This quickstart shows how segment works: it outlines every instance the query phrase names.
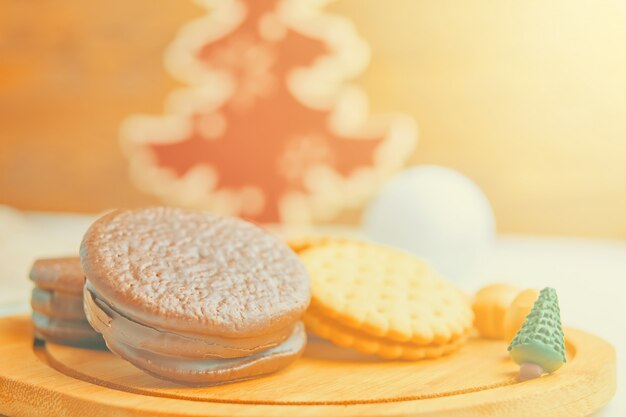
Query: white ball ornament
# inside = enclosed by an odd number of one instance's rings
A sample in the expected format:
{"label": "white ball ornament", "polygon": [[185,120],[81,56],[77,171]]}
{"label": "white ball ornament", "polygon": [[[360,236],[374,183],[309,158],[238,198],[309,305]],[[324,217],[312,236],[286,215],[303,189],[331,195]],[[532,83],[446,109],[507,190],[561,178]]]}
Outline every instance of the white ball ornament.
{"label": "white ball ornament", "polygon": [[384,186],[378,195],[366,208],[363,219],[363,227],[366,237],[378,242],[403,249],[426,259],[432,266],[446,277],[457,280],[471,277],[475,272],[480,259],[486,255],[495,238],[495,221],[492,209],[486,197],[477,185],[468,178],[458,172],[448,168],[437,166],[420,166],[405,170],[394,177]]}

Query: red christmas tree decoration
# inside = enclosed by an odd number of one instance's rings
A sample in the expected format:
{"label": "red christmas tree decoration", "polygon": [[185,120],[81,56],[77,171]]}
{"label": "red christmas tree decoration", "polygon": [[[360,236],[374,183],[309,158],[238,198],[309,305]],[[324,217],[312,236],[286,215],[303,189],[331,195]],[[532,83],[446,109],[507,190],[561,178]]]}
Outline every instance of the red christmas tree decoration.
{"label": "red christmas tree decoration", "polygon": [[297,0],[205,0],[198,2],[209,10],[207,15],[184,26],[166,54],[166,64],[172,75],[190,86],[171,93],[163,116],[133,116],[122,125],[122,145],[131,163],[131,176],[138,186],[169,204],[198,208],[206,208],[263,222],[305,223],[329,220],[346,208],[356,208],[368,198],[386,178],[402,166],[414,150],[416,139],[415,127],[411,119],[401,115],[369,117],[366,94],[347,81],[363,71],[370,57],[367,45],[358,38],[352,24],[345,19],[323,13],[321,9],[327,1]]}

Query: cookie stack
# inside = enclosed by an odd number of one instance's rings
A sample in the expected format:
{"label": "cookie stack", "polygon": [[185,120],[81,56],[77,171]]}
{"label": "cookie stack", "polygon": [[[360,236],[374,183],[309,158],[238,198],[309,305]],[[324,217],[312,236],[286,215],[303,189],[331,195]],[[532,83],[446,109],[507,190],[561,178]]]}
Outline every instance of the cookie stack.
{"label": "cookie stack", "polygon": [[57,343],[93,347],[103,346],[103,341],[100,335],[92,329],[88,322],[83,309],[83,289],[84,277],[79,258],[75,257],[64,258],[42,259],[36,261],[32,267],[29,278],[36,284],[31,296],[32,318],[36,338]]}
{"label": "cookie stack", "polygon": [[191,384],[217,384],[252,378],[279,370],[295,360],[303,351],[306,341],[304,327],[300,320],[310,301],[309,281],[304,266],[286,244],[274,236],[247,222],[200,212],[169,208],[148,208],[137,210],[113,212],[97,220],[87,232],[81,245],[80,258],[87,279],[84,290],[84,306],[89,322],[102,335],[111,351],[144,371],[161,378]]}
{"label": "cookie stack", "polygon": [[438,357],[456,350],[465,342],[472,326],[473,315],[469,298],[451,284],[437,275],[427,264],[409,254],[378,245],[363,242],[315,238],[308,246],[301,239],[293,246],[307,269],[312,283],[312,296],[311,305],[305,317],[306,326],[316,334],[341,346],[355,349],[364,354],[375,354],[387,359],[403,359],[412,360]]}

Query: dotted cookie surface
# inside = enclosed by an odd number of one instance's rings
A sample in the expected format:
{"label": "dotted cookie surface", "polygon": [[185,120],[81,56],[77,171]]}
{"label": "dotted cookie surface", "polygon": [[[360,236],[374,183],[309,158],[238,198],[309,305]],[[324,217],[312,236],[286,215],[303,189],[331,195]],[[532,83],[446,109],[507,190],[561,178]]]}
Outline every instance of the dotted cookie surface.
{"label": "dotted cookie surface", "polygon": [[85,234],[81,247],[81,261],[90,286],[109,303],[130,316],[155,327],[231,337],[250,337],[293,325],[309,304],[310,290],[306,270],[296,255],[280,239],[247,222],[203,212],[163,207],[114,212],[97,220]]}
{"label": "dotted cookie surface", "polygon": [[455,287],[435,274],[423,261],[408,254],[382,246],[361,242],[348,241],[328,243],[305,250],[299,255],[310,274],[312,286],[311,311],[320,316],[369,336],[404,343],[408,342],[421,345],[444,345],[464,337],[472,326],[473,316],[469,299]]}

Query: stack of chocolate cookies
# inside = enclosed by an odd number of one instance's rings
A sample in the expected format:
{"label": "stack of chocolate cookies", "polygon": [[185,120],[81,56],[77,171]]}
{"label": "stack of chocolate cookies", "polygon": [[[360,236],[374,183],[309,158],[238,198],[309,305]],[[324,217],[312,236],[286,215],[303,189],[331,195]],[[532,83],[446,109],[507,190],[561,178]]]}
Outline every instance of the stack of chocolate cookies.
{"label": "stack of chocolate cookies", "polygon": [[139,210],[117,211],[98,219],[85,234],[80,250],[80,259],[86,278],[84,289],[84,309],[90,325],[102,335],[111,351],[146,372],[158,377],[190,384],[217,384],[252,378],[279,370],[295,360],[302,352],[306,343],[304,327],[300,320],[310,301],[309,281],[305,268],[289,247],[278,238],[249,223],[237,219],[220,217],[209,213],[170,208],[148,208]]}
{"label": "stack of chocolate cookies", "polygon": [[66,258],[54,258],[37,260],[32,267],[29,278],[35,283],[31,296],[32,318],[35,336],[39,339],[57,343],[89,347],[103,347],[103,341],[100,335],[94,331],[88,322],[83,309],[83,291],[84,277],[78,256]]}

